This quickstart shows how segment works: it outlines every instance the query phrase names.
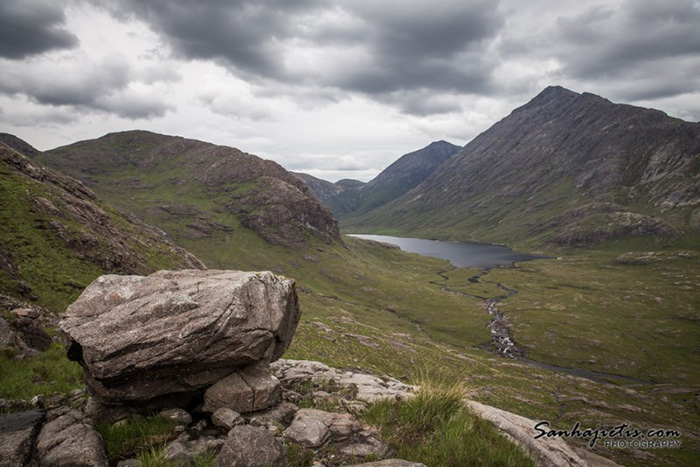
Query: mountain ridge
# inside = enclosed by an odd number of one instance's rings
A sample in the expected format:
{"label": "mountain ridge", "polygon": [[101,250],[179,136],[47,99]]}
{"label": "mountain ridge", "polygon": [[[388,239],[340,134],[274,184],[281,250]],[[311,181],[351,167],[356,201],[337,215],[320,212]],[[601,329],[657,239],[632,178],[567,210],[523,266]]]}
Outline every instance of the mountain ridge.
{"label": "mountain ridge", "polygon": [[341,220],[347,218],[361,215],[385,204],[397,198],[422,182],[442,164],[456,153],[461,148],[441,139],[418,150],[403,155],[378,174],[375,178],[366,183],[346,179],[340,180],[334,184],[305,174],[298,174],[322,202],[331,209],[336,218]]}
{"label": "mountain ridge", "polygon": [[185,235],[196,235],[203,230],[225,230],[197,204],[214,202],[216,210],[228,212],[238,218],[241,226],[254,232],[270,244],[293,246],[304,244],[308,237],[315,237],[327,243],[341,241],[337,223],[328,209],[315,198],[304,183],[277,164],[233,148],[175,136],[162,135],[141,130],[134,130],[109,134],[94,140],[83,141],[42,153],[42,161],[80,179],[126,209],[131,210],[129,196],[124,190],[132,190],[131,196],[151,198],[138,207],[141,217],[147,217],[145,211],[163,210],[169,216],[189,223]]}
{"label": "mountain ridge", "polygon": [[585,245],[627,235],[672,235],[687,226],[696,226],[700,212],[691,208],[700,204],[700,124],[674,119],[659,111],[618,104],[590,93],[579,94],[561,87],[548,87],[529,102],[520,107],[479,135],[417,187],[386,205],[360,218],[345,219],[342,226],[353,231],[417,232],[422,235],[458,239],[478,239],[509,242],[529,236],[538,237],[535,242],[562,245]]}

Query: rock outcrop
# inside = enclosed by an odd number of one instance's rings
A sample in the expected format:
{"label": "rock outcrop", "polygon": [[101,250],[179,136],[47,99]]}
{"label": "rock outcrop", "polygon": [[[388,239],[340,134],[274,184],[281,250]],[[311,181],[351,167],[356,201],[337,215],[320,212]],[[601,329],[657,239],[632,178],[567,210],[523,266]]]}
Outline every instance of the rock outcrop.
{"label": "rock outcrop", "polygon": [[[103,276],[94,281],[67,310],[61,327],[71,340],[68,357],[79,362],[85,369],[86,380],[92,393],[107,404],[144,403],[159,396],[193,391],[211,386],[243,367],[260,362],[264,364],[279,358],[290,344],[300,316],[294,281],[266,272],[259,273],[209,270],[185,270],[181,271],[161,271],[148,276]],[[273,384],[269,375],[241,373],[247,382],[257,386]],[[251,408],[264,408],[259,404],[251,404]]]}

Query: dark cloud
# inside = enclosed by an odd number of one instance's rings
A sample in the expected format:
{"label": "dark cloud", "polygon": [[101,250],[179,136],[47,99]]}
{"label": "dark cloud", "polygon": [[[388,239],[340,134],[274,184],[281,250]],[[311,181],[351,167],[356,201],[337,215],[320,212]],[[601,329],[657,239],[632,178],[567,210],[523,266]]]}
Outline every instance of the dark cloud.
{"label": "dark cloud", "polygon": [[59,64],[51,62],[27,62],[20,67],[8,68],[0,77],[0,93],[8,95],[22,96],[35,103],[56,107],[67,106],[80,113],[96,111],[112,113],[125,118],[133,119],[159,117],[172,108],[164,100],[144,91],[140,92],[130,88],[133,78],[130,64],[122,56],[105,57],[101,62],[88,64],[71,61]]}
{"label": "dark cloud", "polygon": [[[214,59],[248,79],[290,85],[307,86],[388,96],[399,91],[429,89],[436,91],[482,93],[488,90],[495,63],[483,50],[504,24],[496,3],[488,0],[449,0],[427,7],[423,1],[380,2],[361,0],[333,4],[319,0],[273,0],[201,1],[195,5],[187,0],[123,0],[103,4],[119,15],[132,15],[149,23],[154,31],[163,36],[176,54],[193,59]],[[306,53],[320,57],[317,61],[303,62]]]}
{"label": "dark cloud", "polygon": [[558,37],[565,46],[561,51],[560,57],[566,65],[566,72],[579,79],[597,79],[622,76],[651,63],[656,63],[656,74],[650,69],[645,70],[658,76],[668,71],[665,67],[669,58],[693,56],[697,59],[700,52],[700,4],[692,0],[667,0],[660,2],[653,0],[635,0],[628,2],[615,11],[603,8],[595,8],[577,16],[560,19],[558,23]]}
{"label": "dark cloud", "polygon": [[65,2],[57,0],[1,0],[0,5],[0,57],[12,59],[19,59],[56,49],[71,48],[77,46],[78,38],[63,28],[66,18],[63,10]]}

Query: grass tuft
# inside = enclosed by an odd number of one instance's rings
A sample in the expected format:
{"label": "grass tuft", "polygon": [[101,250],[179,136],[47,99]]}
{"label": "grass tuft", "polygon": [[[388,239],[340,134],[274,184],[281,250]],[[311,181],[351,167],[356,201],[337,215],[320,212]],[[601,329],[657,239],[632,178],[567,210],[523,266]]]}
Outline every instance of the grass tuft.
{"label": "grass tuft", "polygon": [[470,466],[475,465],[522,466],[533,465],[532,460],[515,445],[500,434],[492,425],[472,414],[463,405],[464,390],[457,384],[443,385],[428,382],[427,387],[422,387],[414,398],[404,401],[379,401],[371,404],[362,415],[365,422],[379,429],[384,440],[389,442],[399,458],[432,466]]}
{"label": "grass tuft", "polygon": [[108,458],[114,462],[132,457],[136,455],[143,455],[150,458],[153,463],[158,461],[156,454],[158,445],[163,444],[173,438],[173,430],[177,423],[172,420],[158,416],[148,418],[134,417],[128,418],[124,423],[114,424],[104,422],[98,423],[98,430],[102,436],[106,445]]}

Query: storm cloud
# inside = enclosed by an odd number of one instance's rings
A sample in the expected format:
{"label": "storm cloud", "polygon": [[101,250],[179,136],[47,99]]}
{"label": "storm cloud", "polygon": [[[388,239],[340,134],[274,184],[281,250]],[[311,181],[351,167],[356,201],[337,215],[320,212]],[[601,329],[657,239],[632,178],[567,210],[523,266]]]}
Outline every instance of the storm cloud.
{"label": "storm cloud", "polygon": [[65,19],[64,9],[67,2],[58,0],[3,0],[0,4],[0,57],[19,59],[57,49],[72,48],[78,46],[78,40],[76,36],[64,28]]}
{"label": "storm cloud", "polygon": [[258,81],[269,81],[350,91],[373,95],[429,88],[435,90],[482,93],[490,89],[490,76],[496,62],[483,53],[488,41],[493,39],[504,22],[496,3],[486,0],[444,1],[426,8],[424,2],[408,1],[383,2],[359,1],[336,3],[315,0],[293,1],[276,0],[256,1],[205,1],[192,8],[191,2],[183,0],[124,0],[106,5],[113,13],[145,19],[155,31],[164,36],[176,54],[189,59],[215,59],[236,72]]}

